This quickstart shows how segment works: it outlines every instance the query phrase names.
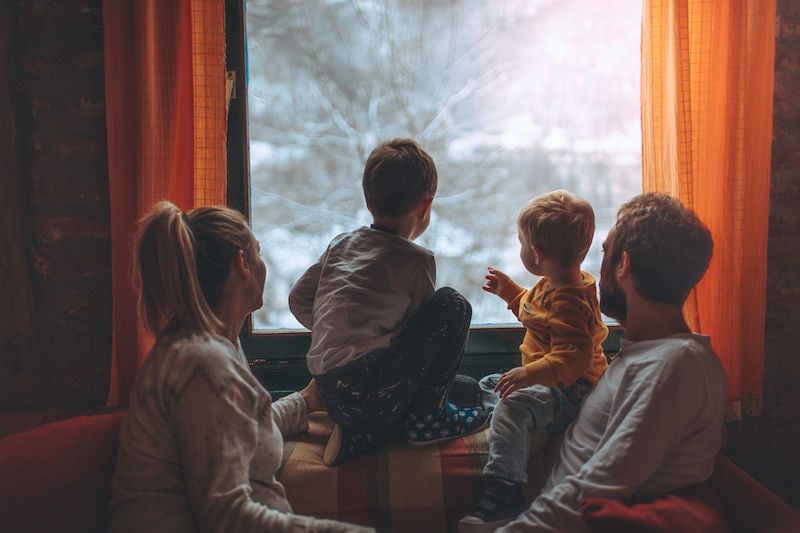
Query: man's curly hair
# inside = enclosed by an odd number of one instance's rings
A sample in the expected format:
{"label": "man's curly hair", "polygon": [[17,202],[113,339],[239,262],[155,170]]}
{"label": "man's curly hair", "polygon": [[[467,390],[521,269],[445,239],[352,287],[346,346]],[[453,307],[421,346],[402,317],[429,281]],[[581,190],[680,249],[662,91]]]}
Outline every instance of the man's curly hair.
{"label": "man's curly hair", "polygon": [[660,193],[645,193],[634,198],[623,205],[618,211],[616,223],[610,236],[612,241],[605,252],[611,254],[611,264],[617,265],[621,259],[622,252],[626,251],[629,255],[631,272],[637,281],[639,294],[649,300],[674,305],[682,305],[691,290],[705,273],[712,255],[713,243],[710,231],[697,217],[695,213],[684,206],[676,198]]}

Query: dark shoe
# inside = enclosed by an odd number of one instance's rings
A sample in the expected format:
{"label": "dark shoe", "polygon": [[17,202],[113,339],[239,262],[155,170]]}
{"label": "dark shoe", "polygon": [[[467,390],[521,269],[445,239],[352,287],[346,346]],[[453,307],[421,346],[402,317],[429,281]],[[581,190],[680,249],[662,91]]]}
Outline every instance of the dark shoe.
{"label": "dark shoe", "polygon": [[447,402],[442,412],[438,414],[416,415],[410,414],[407,423],[407,443],[417,446],[424,446],[438,443],[474,433],[485,428],[489,420],[487,412],[481,407],[460,408],[451,402]]}
{"label": "dark shoe", "polygon": [[448,395],[448,400],[459,407],[473,406],[480,405],[481,399],[481,394],[482,390],[477,380],[468,375],[457,374]]}
{"label": "dark shoe", "polygon": [[356,434],[336,424],[326,444],[323,454],[323,463],[328,466],[335,466],[341,464],[349,458],[372,450],[372,439],[370,434]]}
{"label": "dark shoe", "polygon": [[462,533],[476,533],[491,532],[514,519],[527,508],[523,491],[522,484],[510,482],[494,478],[486,480],[486,486],[472,513],[461,519],[458,525],[458,531]]}

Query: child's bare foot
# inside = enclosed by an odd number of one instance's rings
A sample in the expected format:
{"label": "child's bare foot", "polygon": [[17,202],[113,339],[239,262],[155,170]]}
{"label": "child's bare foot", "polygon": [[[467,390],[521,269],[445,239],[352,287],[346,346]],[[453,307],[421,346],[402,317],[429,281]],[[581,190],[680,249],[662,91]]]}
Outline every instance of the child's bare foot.
{"label": "child's bare foot", "polygon": [[312,378],[307,386],[303,389],[300,392],[305,401],[307,410],[309,413],[317,411],[326,411],[327,408],[322,400],[316,381]]}

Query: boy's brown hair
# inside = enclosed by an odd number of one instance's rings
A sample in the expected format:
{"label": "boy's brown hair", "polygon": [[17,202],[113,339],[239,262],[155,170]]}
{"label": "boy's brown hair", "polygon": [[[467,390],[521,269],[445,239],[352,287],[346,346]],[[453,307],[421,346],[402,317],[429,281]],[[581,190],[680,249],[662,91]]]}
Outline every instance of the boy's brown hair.
{"label": "boy's brown hair", "polygon": [[366,162],[362,183],[367,207],[374,216],[397,217],[410,213],[424,198],[435,195],[438,177],[434,162],[430,155],[422,149],[415,140],[407,138],[396,138],[380,144],[373,150]]}
{"label": "boy's brown hair", "polygon": [[522,209],[518,218],[518,229],[528,245],[535,245],[564,266],[582,262],[586,255],[593,239],[595,228],[595,216],[591,204],[587,201],[565,190],[557,190],[533,198]]}

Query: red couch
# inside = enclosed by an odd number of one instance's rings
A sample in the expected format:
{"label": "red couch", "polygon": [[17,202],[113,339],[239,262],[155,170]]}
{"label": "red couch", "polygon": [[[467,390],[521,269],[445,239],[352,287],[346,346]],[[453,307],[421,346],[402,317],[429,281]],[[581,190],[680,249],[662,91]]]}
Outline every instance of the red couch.
{"label": "red couch", "polygon": [[[324,414],[313,415],[309,432],[287,442],[281,479],[297,512],[370,524],[382,531],[454,531],[457,520],[470,509],[480,488],[480,474],[486,451],[486,434],[481,433],[433,447],[415,448],[399,442],[375,453],[350,460],[340,467],[328,468],[321,464],[321,453],[332,425]],[[116,456],[117,436],[123,413],[79,417],[44,425],[30,431],[0,439],[0,530],[7,533],[58,532],[105,532],[108,522],[109,482]],[[726,458],[719,455],[716,473],[707,483],[670,494],[651,503],[628,506],[615,501],[595,500],[585,502],[584,515],[595,531],[752,531],[779,532],[800,531],[800,515]],[[541,460],[532,459],[532,488],[542,479]]]}
{"label": "red couch", "polygon": [[107,510],[110,494],[110,479],[115,464],[119,429],[124,413],[115,413],[79,417],[43,425],[23,433],[0,439],[0,530],[9,533],[69,532],[98,533],[107,530],[109,519]]}

